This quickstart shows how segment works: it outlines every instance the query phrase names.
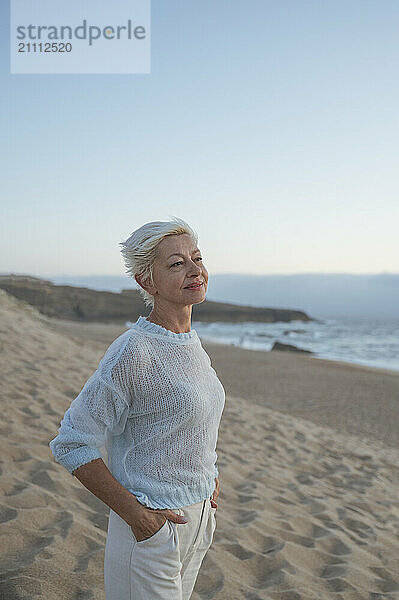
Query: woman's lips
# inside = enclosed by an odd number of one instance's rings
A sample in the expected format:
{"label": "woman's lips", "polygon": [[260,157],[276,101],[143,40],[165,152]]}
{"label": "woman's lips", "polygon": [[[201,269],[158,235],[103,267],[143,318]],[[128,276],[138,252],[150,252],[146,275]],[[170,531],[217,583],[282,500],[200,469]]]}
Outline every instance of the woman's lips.
{"label": "woman's lips", "polygon": [[190,286],[189,288],[188,286],[184,289],[200,289],[198,288],[202,287],[203,283],[202,281],[201,283],[194,286]]}

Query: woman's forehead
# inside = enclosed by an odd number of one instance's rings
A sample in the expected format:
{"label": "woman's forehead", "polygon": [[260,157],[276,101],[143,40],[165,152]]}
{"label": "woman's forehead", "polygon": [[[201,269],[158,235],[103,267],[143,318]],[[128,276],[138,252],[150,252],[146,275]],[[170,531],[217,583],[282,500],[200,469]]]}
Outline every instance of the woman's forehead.
{"label": "woman's forehead", "polygon": [[189,252],[194,253],[199,251],[198,247],[192,239],[186,234],[182,234],[180,235],[175,235],[167,236],[160,242],[159,246],[159,250],[162,255],[166,255],[167,258],[175,253],[185,253]]}

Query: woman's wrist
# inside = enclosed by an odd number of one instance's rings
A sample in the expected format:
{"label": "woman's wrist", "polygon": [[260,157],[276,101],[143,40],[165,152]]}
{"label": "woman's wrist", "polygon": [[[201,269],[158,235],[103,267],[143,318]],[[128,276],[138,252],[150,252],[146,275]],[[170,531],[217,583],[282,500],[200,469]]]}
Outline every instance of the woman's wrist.
{"label": "woman's wrist", "polygon": [[80,467],[74,471],[74,475],[84,486],[128,523],[134,521],[144,508],[133,494],[118,481],[111,473],[101,458]]}
{"label": "woman's wrist", "polygon": [[130,526],[137,521],[138,517],[143,514],[146,509],[146,507],[141,504],[133,494],[130,495],[133,497],[133,502],[129,503],[124,510],[125,516],[120,515]]}
{"label": "woman's wrist", "polygon": [[119,516],[125,520],[125,522],[131,526],[145,510],[145,506],[143,506],[131,492],[124,488],[125,491],[120,495],[118,501],[112,509],[119,514]]}

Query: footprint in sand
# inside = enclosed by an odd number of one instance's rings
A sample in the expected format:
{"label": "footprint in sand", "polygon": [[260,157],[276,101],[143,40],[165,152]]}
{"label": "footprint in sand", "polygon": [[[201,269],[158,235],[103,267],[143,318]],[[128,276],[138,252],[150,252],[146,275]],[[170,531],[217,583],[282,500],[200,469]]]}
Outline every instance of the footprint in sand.
{"label": "footprint in sand", "polygon": [[249,461],[243,458],[242,454],[231,452],[229,454],[231,458],[232,458],[239,463],[244,464],[249,464]]}
{"label": "footprint in sand", "polygon": [[352,554],[351,548],[344,543],[337,537],[332,537],[328,538],[323,538],[318,542],[318,546],[324,551],[334,556],[338,556],[338,557]]}
{"label": "footprint in sand", "polygon": [[18,516],[18,511],[12,508],[5,506],[0,506],[0,523],[4,523],[14,519]]}
{"label": "footprint in sand", "polygon": [[73,523],[74,519],[73,515],[67,511],[57,511],[55,519],[48,523],[39,530],[46,534],[50,534],[54,533],[54,530],[61,535],[62,539],[66,538]]}
{"label": "footprint in sand", "polygon": [[280,556],[265,557],[260,555],[258,555],[246,561],[246,571],[251,577],[253,587],[260,589],[265,589],[273,587],[278,587],[285,583],[287,573],[295,575],[296,571],[293,565]]}
{"label": "footprint in sand", "polygon": [[247,525],[253,521],[258,517],[258,512],[254,510],[241,510],[240,512],[236,513],[235,522],[237,524],[241,526],[243,526]]}
{"label": "footprint in sand", "polygon": [[43,464],[47,465],[45,467],[41,464],[37,463],[35,468],[31,471],[30,476],[30,481],[34,484],[48,491],[57,492],[57,487],[47,472],[50,468],[47,462]]}
{"label": "footprint in sand", "polygon": [[345,577],[347,570],[347,566],[341,563],[333,564],[333,563],[325,566],[321,572],[319,576],[326,579],[334,579],[340,577]]}
{"label": "footprint in sand", "polygon": [[283,496],[279,495],[275,496],[274,495],[272,499],[282,504],[289,505],[296,505],[296,502],[289,500]]}
{"label": "footprint in sand", "polygon": [[255,490],[256,488],[256,483],[247,480],[241,484],[236,486],[235,489],[236,491],[241,492],[244,494],[249,494]]}
{"label": "footprint in sand", "polygon": [[229,544],[225,543],[226,544],[220,544],[220,547],[228,552],[240,560],[246,560],[251,557],[256,553],[248,549],[237,543],[233,543]]}
{"label": "footprint in sand", "polygon": [[89,562],[91,559],[95,560],[98,552],[102,553],[104,549],[102,544],[99,544],[93,541],[86,537],[85,543],[88,549],[84,553],[76,555],[76,562],[74,570],[76,572],[86,572],[88,568]]}
{"label": "footprint in sand", "polygon": [[360,520],[347,515],[347,509],[336,509],[340,520],[348,530],[352,532],[362,539],[368,539],[371,541],[376,541],[376,533],[372,527],[364,523]]}
{"label": "footprint in sand", "polygon": [[240,504],[245,503],[247,503],[253,500],[258,500],[261,498],[257,495],[238,495],[238,501]]}
{"label": "footprint in sand", "polygon": [[285,546],[285,542],[273,537],[265,537],[264,543],[262,547],[261,554],[266,555],[271,555],[276,554],[282,550]]}
{"label": "footprint in sand", "polygon": [[382,592],[397,592],[399,589],[399,585],[397,581],[392,580],[392,574],[386,569],[382,567],[371,567],[371,571],[375,573],[379,578],[375,580],[376,587]]}
{"label": "footprint in sand", "polygon": [[225,580],[223,572],[216,561],[212,558],[210,550],[205,556],[193,591],[203,600],[210,600],[217,596],[223,589]]}
{"label": "footprint in sand", "polygon": [[326,507],[325,503],[320,502],[311,497],[308,496],[301,499],[299,503],[307,505],[306,509],[309,513],[313,515],[317,515],[322,513],[326,511]]}
{"label": "footprint in sand", "polygon": [[28,486],[25,482],[16,482],[13,488],[9,491],[4,493],[5,496],[12,496],[17,495],[23,492]]}

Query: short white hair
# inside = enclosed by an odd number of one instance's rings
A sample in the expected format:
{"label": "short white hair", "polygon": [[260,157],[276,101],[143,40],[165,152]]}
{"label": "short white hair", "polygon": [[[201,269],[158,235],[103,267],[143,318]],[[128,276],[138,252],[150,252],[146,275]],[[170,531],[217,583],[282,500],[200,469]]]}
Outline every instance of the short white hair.
{"label": "short white hair", "polygon": [[[157,246],[166,236],[175,235],[188,234],[197,245],[198,241],[198,235],[185,221],[177,217],[173,217],[171,221],[157,221],[146,223],[132,233],[128,239],[119,244],[122,248],[121,253],[123,257],[126,269],[126,273],[133,278],[137,274],[142,274],[144,282],[146,279],[153,285],[153,268],[155,260],[157,256]],[[154,297],[139,285],[139,293],[142,295],[145,305],[153,308],[154,304]]]}

